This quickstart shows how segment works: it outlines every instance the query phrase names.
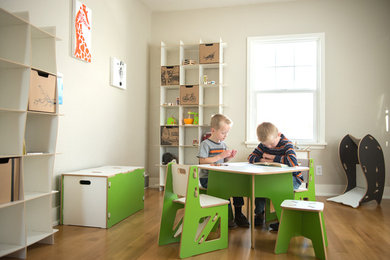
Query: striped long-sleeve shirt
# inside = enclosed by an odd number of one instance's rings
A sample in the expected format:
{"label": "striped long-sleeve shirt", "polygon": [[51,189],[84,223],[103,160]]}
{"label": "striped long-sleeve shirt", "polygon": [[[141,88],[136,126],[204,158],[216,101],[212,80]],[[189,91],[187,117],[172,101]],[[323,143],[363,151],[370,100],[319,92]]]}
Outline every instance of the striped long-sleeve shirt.
{"label": "striped long-sleeve shirt", "polygon": [[[263,156],[264,153],[275,155],[274,162],[282,163],[288,165],[292,167],[294,166],[298,166],[298,162],[296,156],[296,154],[294,150],[293,143],[282,134],[280,140],[275,148],[268,148],[261,143],[257,146],[253,152],[248,156],[248,161],[251,163],[259,162]],[[302,182],[303,180],[301,172],[294,172],[292,175],[298,177]]]}

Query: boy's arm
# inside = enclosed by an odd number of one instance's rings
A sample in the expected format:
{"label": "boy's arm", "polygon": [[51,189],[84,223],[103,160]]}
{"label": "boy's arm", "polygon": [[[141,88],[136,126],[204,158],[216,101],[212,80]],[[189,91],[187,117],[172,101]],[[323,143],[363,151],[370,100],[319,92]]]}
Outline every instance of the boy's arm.
{"label": "boy's arm", "polygon": [[219,156],[222,154],[218,154],[220,155],[217,155],[213,157],[199,158],[199,164],[211,164],[216,162],[222,159],[224,159],[224,157]]}
{"label": "boy's arm", "polygon": [[277,162],[289,165],[291,167],[298,166],[298,162],[296,156],[296,154],[291,144],[287,144],[289,145],[286,145],[286,151],[284,155],[280,156],[275,156],[274,162]]}
{"label": "boy's arm", "polygon": [[225,150],[221,153],[212,157],[208,156],[210,155],[210,149],[208,145],[206,143],[202,142],[200,146],[200,149],[197,157],[199,158],[199,164],[209,164],[214,163],[220,160],[222,160],[232,155],[232,151],[228,150]]}
{"label": "boy's arm", "polygon": [[250,163],[260,162],[260,161],[263,157],[264,152],[260,146],[260,143],[255,149],[248,157],[249,164]]}
{"label": "boy's arm", "polygon": [[231,152],[230,156],[229,156],[225,158],[224,159],[225,162],[227,162],[231,159],[234,158],[237,153],[237,150],[233,150],[235,149],[231,150]]}

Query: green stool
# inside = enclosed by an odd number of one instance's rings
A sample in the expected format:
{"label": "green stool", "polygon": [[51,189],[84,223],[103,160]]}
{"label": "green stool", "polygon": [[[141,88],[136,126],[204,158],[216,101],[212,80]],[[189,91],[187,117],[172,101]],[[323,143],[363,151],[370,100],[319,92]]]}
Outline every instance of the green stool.
{"label": "green stool", "polygon": [[325,225],[322,214],[324,206],[323,202],[292,200],[285,200],[281,205],[282,210],[279,229],[275,249],[275,254],[286,253],[290,242],[291,238],[297,236],[302,236],[311,239],[315,254],[317,258],[323,259],[327,258],[326,254],[327,238],[325,229]]}

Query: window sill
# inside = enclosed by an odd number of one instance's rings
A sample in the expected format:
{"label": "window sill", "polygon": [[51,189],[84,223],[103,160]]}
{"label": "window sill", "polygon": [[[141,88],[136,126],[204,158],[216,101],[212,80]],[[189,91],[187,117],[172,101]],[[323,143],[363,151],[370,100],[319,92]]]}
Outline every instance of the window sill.
{"label": "window sill", "polygon": [[[326,148],[327,144],[326,142],[321,142],[323,143],[316,143],[300,144],[298,143],[299,150],[322,150]],[[249,141],[245,141],[244,144],[245,144],[247,148],[253,148],[253,149],[257,147],[259,143],[257,142]]]}

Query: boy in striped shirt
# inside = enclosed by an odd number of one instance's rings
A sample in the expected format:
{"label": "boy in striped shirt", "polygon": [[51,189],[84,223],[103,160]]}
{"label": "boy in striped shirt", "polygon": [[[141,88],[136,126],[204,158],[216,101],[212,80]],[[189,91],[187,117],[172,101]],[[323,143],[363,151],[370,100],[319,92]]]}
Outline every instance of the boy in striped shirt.
{"label": "boy in striped shirt", "polygon": [[[232,121],[226,116],[221,114],[215,114],[211,119],[210,125],[211,127],[211,136],[207,139],[201,142],[199,151],[198,156],[200,164],[221,164],[228,161],[236,155],[237,151],[235,150],[228,150],[226,145],[224,142],[232,125]],[[233,197],[233,202],[235,210],[235,220],[231,216],[229,219],[229,229],[237,226],[245,227],[249,227],[249,223],[246,217],[243,215],[241,210],[244,202],[242,197]],[[199,178],[201,185],[205,188],[207,188],[208,180],[208,170],[201,170]],[[232,216],[232,211],[230,203],[229,206],[229,215]]]}
{"label": "boy in striped shirt", "polygon": [[[298,166],[296,155],[294,148],[293,143],[282,134],[278,130],[272,123],[264,122],[257,127],[257,136],[260,143],[250,155],[247,160],[251,163],[260,162],[276,162],[285,164],[291,167]],[[257,226],[263,223],[264,219],[264,212],[265,198],[256,198],[255,201],[256,206],[255,211],[255,225]],[[293,188],[296,189],[300,186],[303,180],[302,173],[300,172],[293,172]],[[278,223],[270,225],[272,229],[277,230],[278,228]]]}

